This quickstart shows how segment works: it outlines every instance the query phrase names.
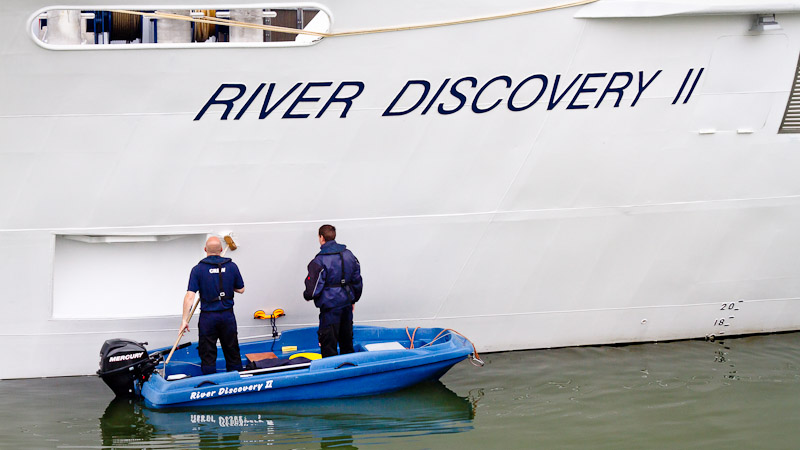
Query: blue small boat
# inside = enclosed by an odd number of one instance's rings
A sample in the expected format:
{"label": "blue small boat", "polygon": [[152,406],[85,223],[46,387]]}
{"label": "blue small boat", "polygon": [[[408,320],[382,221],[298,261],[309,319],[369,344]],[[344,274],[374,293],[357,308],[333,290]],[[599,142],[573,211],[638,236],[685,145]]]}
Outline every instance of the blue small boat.
{"label": "blue small boat", "polygon": [[[107,341],[101,352],[102,359],[128,362],[128,368],[114,368],[99,373],[118,395],[142,396],[149,408],[196,407],[260,403],[360,396],[395,391],[425,381],[438,379],[453,366],[475,352],[472,344],[464,337],[450,330],[435,328],[417,328],[412,334],[408,329],[355,326],[354,331],[354,353],[311,360],[291,357],[297,355],[311,356],[319,351],[316,327],[284,331],[279,338],[239,344],[242,356],[272,353],[281,366],[224,373],[225,362],[221,355],[217,361],[218,374],[202,375],[196,343],[175,352],[168,366],[154,372],[153,356],[166,354],[170,349],[155,350],[147,360],[136,363],[134,356],[139,354],[129,341],[115,340],[117,347]],[[118,381],[116,387],[106,379],[108,374],[131,377],[132,389],[127,379]]]}

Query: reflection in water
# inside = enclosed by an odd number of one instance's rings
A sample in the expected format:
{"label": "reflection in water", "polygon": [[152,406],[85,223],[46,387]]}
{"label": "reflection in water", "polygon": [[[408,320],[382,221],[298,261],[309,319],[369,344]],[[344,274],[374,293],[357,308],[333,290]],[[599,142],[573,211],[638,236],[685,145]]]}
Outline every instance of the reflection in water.
{"label": "reflection in water", "polygon": [[239,405],[209,409],[150,410],[139,402],[115,398],[107,407],[100,421],[103,446],[122,448],[152,447],[166,444],[187,448],[238,448],[251,445],[298,444],[314,442],[325,448],[356,449],[353,436],[358,436],[361,443],[367,440],[379,440],[389,437],[455,433],[471,430],[477,400],[458,396],[439,382],[424,384],[398,392],[368,397],[254,405]]}
{"label": "reflection in water", "polygon": [[730,369],[725,377],[730,380],[739,380],[735,366],[730,360],[729,362],[728,353],[731,349],[730,347],[726,345],[724,341],[719,341],[719,345],[724,348],[716,351],[715,362],[721,363],[729,365]]}

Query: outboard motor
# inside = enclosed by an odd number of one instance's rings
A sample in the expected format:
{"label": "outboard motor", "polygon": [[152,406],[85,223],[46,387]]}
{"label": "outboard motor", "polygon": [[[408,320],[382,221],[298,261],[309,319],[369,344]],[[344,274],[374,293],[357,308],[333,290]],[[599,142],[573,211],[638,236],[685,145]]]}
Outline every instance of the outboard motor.
{"label": "outboard motor", "polygon": [[117,397],[125,397],[132,398],[138,395],[138,382],[146,381],[154,371],[161,358],[160,352],[150,357],[145,347],[147,343],[143,343],[122,339],[105,340],[100,353],[100,368],[97,373],[109,387],[113,390]]}

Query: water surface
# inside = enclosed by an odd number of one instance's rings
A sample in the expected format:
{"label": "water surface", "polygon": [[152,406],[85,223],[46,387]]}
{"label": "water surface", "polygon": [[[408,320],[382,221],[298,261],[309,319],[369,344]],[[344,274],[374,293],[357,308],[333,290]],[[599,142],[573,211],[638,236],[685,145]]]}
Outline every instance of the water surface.
{"label": "water surface", "polygon": [[692,341],[624,346],[608,346],[484,354],[485,368],[477,368],[463,361],[437,382],[399,392],[366,398],[195,410],[153,411],[136,402],[117,401],[98,377],[83,377],[0,381],[0,448],[278,448],[307,449],[330,448],[408,449],[567,448],[769,448],[792,449],[800,446],[800,332],[711,342]]}

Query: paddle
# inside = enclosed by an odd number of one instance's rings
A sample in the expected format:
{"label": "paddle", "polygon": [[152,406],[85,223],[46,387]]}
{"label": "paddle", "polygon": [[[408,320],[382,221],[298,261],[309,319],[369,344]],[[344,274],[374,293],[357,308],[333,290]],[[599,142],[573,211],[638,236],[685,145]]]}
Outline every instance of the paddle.
{"label": "paddle", "polygon": [[[164,364],[164,369],[165,369],[171,358],[183,335],[185,331],[185,328],[182,328],[179,332],[176,340]],[[187,323],[190,321],[196,309],[200,302],[200,297],[198,295],[194,304],[187,319]]]}

